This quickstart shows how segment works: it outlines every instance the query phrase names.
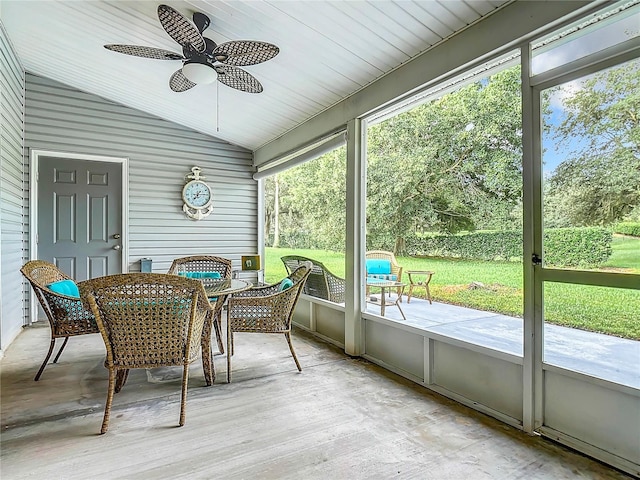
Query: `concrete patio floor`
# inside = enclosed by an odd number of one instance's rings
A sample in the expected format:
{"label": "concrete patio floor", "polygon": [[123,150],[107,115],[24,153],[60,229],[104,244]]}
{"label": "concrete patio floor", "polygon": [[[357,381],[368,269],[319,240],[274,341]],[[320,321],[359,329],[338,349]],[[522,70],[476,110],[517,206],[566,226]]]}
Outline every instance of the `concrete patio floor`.
{"label": "concrete patio floor", "polygon": [[[403,320],[398,308],[391,306],[386,307],[385,317],[425,331],[452,338],[472,344],[519,356],[523,356],[523,319],[459,306],[436,302],[430,303],[426,300],[414,297],[407,304],[405,296],[400,306],[408,320]],[[617,337],[554,325],[546,324],[544,332],[545,339],[544,356],[545,363],[564,368],[634,388],[640,389],[640,341],[630,340]],[[380,314],[380,306],[367,304],[367,313]]]}
{"label": "concrete patio floor", "polygon": [[624,480],[629,476],[549,440],[526,433],[441,396],[362,359],[348,357],[340,349],[296,329],[292,339],[304,371],[298,373],[282,335],[237,334],[233,383],[227,384],[225,356],[216,356],[218,374],[214,386],[206,387],[200,361],[194,363],[190,371],[186,426],[177,429],[181,372],[180,367],[132,371],[123,390],[116,395],[108,433],[98,436],[107,390],[107,372],[104,366],[104,345],[99,334],[72,338],[57,365],[49,364],[38,382],[32,381],[49,343],[49,326],[41,323],[25,329],[9,348],[1,362],[0,409],[1,424],[0,475],[3,480],[59,478],[69,480],[104,479],[226,479],[323,480],[327,478],[358,480],[388,479],[445,480],[552,480]]}

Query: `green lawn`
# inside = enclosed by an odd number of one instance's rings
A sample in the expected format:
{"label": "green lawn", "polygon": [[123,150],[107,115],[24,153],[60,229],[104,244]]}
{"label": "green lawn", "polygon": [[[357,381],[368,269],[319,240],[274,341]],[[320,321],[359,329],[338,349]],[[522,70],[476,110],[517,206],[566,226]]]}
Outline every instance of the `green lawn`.
{"label": "green lawn", "polygon": [[621,235],[614,235],[612,245],[613,253],[607,262],[603,264],[603,268],[624,269],[626,273],[631,273],[640,274],[640,238]]}
{"label": "green lawn", "polygon": [[[513,262],[493,262],[440,258],[397,257],[404,270],[431,270],[435,272],[430,285],[433,300],[514,316],[523,317],[522,264]],[[547,322],[634,339],[640,340],[640,290],[633,290],[565,284],[547,283],[545,287],[545,317]],[[344,255],[340,253],[315,250],[300,250],[267,248],[265,263],[266,281],[272,283],[286,275],[280,256],[296,254],[315,259],[321,262],[335,274],[344,278]],[[615,237],[613,245],[614,253],[604,267],[624,270],[630,273],[640,273],[640,239],[625,237]],[[473,288],[472,282],[479,283],[483,286]]]}

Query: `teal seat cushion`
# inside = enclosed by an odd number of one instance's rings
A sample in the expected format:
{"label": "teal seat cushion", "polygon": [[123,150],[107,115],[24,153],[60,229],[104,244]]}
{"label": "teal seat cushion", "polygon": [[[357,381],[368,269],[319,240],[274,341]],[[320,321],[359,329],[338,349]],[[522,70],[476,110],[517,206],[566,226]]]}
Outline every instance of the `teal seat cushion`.
{"label": "teal seat cushion", "polygon": [[220,272],[180,272],[179,275],[184,276],[187,278],[199,279],[206,278],[213,278],[211,279],[221,278]]}
{"label": "teal seat cushion", "polygon": [[79,290],[75,282],[69,279],[65,279],[48,284],[47,288],[55,293],[61,294],[72,297],[80,298]]}
{"label": "teal seat cushion", "polygon": [[293,286],[293,282],[291,279],[287,278],[286,278],[282,280],[279,287],[279,291],[284,291],[292,287]]}
{"label": "teal seat cushion", "polygon": [[379,259],[366,259],[366,269],[367,275],[381,274],[386,275],[391,274],[391,263],[389,260]]}

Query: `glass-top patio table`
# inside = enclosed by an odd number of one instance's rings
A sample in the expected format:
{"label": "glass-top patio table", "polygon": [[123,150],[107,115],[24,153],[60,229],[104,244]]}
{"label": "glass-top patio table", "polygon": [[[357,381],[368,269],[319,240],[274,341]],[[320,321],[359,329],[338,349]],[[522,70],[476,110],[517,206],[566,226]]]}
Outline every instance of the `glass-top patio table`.
{"label": "glass-top patio table", "polygon": [[[377,298],[370,295],[368,295],[366,301],[372,304],[380,305],[381,310],[380,315],[385,317],[385,310],[386,306],[396,306],[405,320],[406,318],[401,308],[399,303],[402,297],[402,293],[406,284],[401,282],[370,278],[366,278],[366,283],[367,287],[380,288],[381,292],[379,302]],[[388,295],[388,289],[396,289],[401,287],[401,292],[394,301]]]}
{"label": "glass-top patio table", "polygon": [[[221,320],[222,308],[228,296],[238,292],[246,290],[252,287],[252,283],[246,281],[235,279],[225,279],[201,278],[206,293],[213,308],[213,312],[209,315],[204,324],[201,341],[203,369],[207,386],[213,385],[215,378],[215,367],[211,350],[211,329],[216,318]],[[215,326],[217,335],[221,335],[221,328],[217,321]]]}

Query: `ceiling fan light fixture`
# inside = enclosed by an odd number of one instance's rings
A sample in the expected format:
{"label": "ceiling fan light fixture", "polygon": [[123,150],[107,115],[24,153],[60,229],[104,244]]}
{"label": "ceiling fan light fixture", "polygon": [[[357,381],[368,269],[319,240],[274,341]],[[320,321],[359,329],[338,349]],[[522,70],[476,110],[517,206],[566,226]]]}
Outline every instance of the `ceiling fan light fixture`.
{"label": "ceiling fan light fixture", "polygon": [[187,79],[196,84],[204,84],[213,83],[217,78],[217,74],[214,68],[205,63],[193,62],[186,62],[182,68],[182,73]]}

